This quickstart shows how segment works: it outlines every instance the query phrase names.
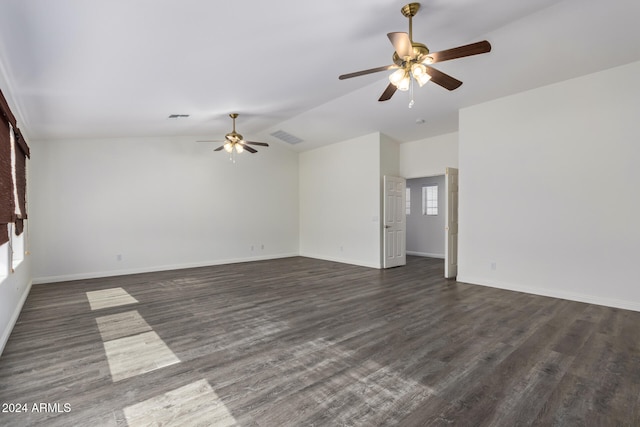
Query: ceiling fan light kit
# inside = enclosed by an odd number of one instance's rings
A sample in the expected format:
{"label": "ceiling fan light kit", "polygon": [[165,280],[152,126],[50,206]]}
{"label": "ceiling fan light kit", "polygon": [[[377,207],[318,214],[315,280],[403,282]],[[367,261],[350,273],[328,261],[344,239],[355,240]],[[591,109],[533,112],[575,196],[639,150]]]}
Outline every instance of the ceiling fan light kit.
{"label": "ceiling fan light kit", "polygon": [[221,141],[197,141],[200,142],[224,142],[224,144],[213,151],[225,150],[226,152],[230,154],[230,160],[235,163],[235,153],[239,154],[247,151],[253,154],[258,151],[249,145],[251,145],[268,147],[269,145],[263,142],[248,141],[244,140],[244,137],[236,131],[235,122],[236,118],[240,115],[237,112],[229,114],[233,122],[233,130],[225,135],[225,140]]}
{"label": "ceiling fan light kit", "polygon": [[430,80],[450,91],[458,88],[462,82],[430,66],[432,64],[449,60],[490,52],[491,46],[487,40],[438,52],[431,53],[426,45],[413,41],[412,30],[412,19],[420,9],[420,3],[410,3],[402,7],[401,12],[409,21],[409,32],[392,32],[387,35],[395,50],[392,58],[393,64],[361,71],[340,75],[340,80],[383,71],[395,69],[389,76],[390,83],[378,100],[385,101],[391,98],[396,91],[410,91],[410,98],[409,109],[414,105],[413,94],[414,80],[420,88]]}

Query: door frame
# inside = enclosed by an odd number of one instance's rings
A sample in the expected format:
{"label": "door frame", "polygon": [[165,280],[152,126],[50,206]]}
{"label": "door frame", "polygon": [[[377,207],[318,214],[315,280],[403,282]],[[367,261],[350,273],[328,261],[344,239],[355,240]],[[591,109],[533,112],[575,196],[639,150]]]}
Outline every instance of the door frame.
{"label": "door frame", "polygon": [[458,228],[459,218],[459,187],[458,174],[459,170],[457,168],[447,167],[445,174],[445,232],[445,264],[444,277],[453,279],[457,276],[458,264],[458,242],[459,232]]}

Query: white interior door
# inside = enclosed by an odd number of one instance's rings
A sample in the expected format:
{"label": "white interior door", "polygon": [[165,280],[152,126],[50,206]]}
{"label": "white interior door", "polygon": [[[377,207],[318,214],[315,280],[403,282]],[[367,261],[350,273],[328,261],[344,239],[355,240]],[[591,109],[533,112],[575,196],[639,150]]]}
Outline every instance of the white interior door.
{"label": "white interior door", "polygon": [[457,276],[458,240],[458,169],[454,168],[446,168],[445,180],[446,196],[446,201],[445,212],[446,216],[445,237],[445,278],[454,278]]}
{"label": "white interior door", "polygon": [[383,181],[383,215],[384,213],[383,248],[384,253],[383,260],[383,268],[387,268],[399,266],[406,264],[406,239],[405,194],[406,182],[404,178],[388,176],[384,176]]}

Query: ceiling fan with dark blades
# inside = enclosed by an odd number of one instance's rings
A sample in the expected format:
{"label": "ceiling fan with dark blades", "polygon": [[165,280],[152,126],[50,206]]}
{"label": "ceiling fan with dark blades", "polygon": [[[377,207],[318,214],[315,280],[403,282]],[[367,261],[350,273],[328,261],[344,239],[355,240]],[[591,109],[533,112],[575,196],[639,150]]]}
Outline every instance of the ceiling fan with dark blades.
{"label": "ceiling fan with dark blades", "polygon": [[[491,52],[491,44],[486,40],[433,53],[430,52],[426,45],[412,41],[412,19],[417,13],[420,7],[420,3],[410,3],[401,8],[401,13],[409,19],[409,32],[392,32],[387,35],[395,50],[392,58],[393,64],[346,74],[340,75],[338,79],[342,80],[388,70],[395,70],[389,77],[390,83],[380,97],[379,101],[389,100],[397,90],[406,91],[413,88],[413,82],[416,81],[420,87],[430,80],[435,83],[451,91],[457,89],[463,82],[430,66],[431,64],[474,55]],[[413,98],[408,106],[413,106]]]}
{"label": "ceiling fan with dark blades", "polygon": [[263,142],[248,141],[244,140],[243,136],[236,131],[235,124],[235,119],[240,115],[237,113],[233,113],[229,114],[233,121],[233,130],[225,135],[225,140],[208,140],[196,141],[199,142],[223,142],[225,143],[213,151],[221,151],[223,149],[229,153],[241,153],[246,150],[251,153],[257,153],[257,150],[250,145],[268,147],[269,145]]}

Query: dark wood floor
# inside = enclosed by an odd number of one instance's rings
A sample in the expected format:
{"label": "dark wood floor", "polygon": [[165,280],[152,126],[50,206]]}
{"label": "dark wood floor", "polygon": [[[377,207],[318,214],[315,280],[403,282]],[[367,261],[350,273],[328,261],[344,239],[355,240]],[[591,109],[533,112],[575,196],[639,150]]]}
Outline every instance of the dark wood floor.
{"label": "dark wood floor", "polygon": [[[640,313],[471,285],[444,280],[442,260],[410,257],[407,266],[384,271],[298,257],[276,260],[34,286],[0,360],[0,402],[5,410],[17,410],[15,404],[26,405],[26,412],[0,413],[1,426],[45,425],[50,426],[221,425],[260,426],[492,425],[501,426],[538,425],[578,426],[640,425]],[[127,304],[91,310],[87,292],[116,288],[136,299],[134,303],[114,297],[113,301]],[[130,344],[144,336],[143,346]]]}

